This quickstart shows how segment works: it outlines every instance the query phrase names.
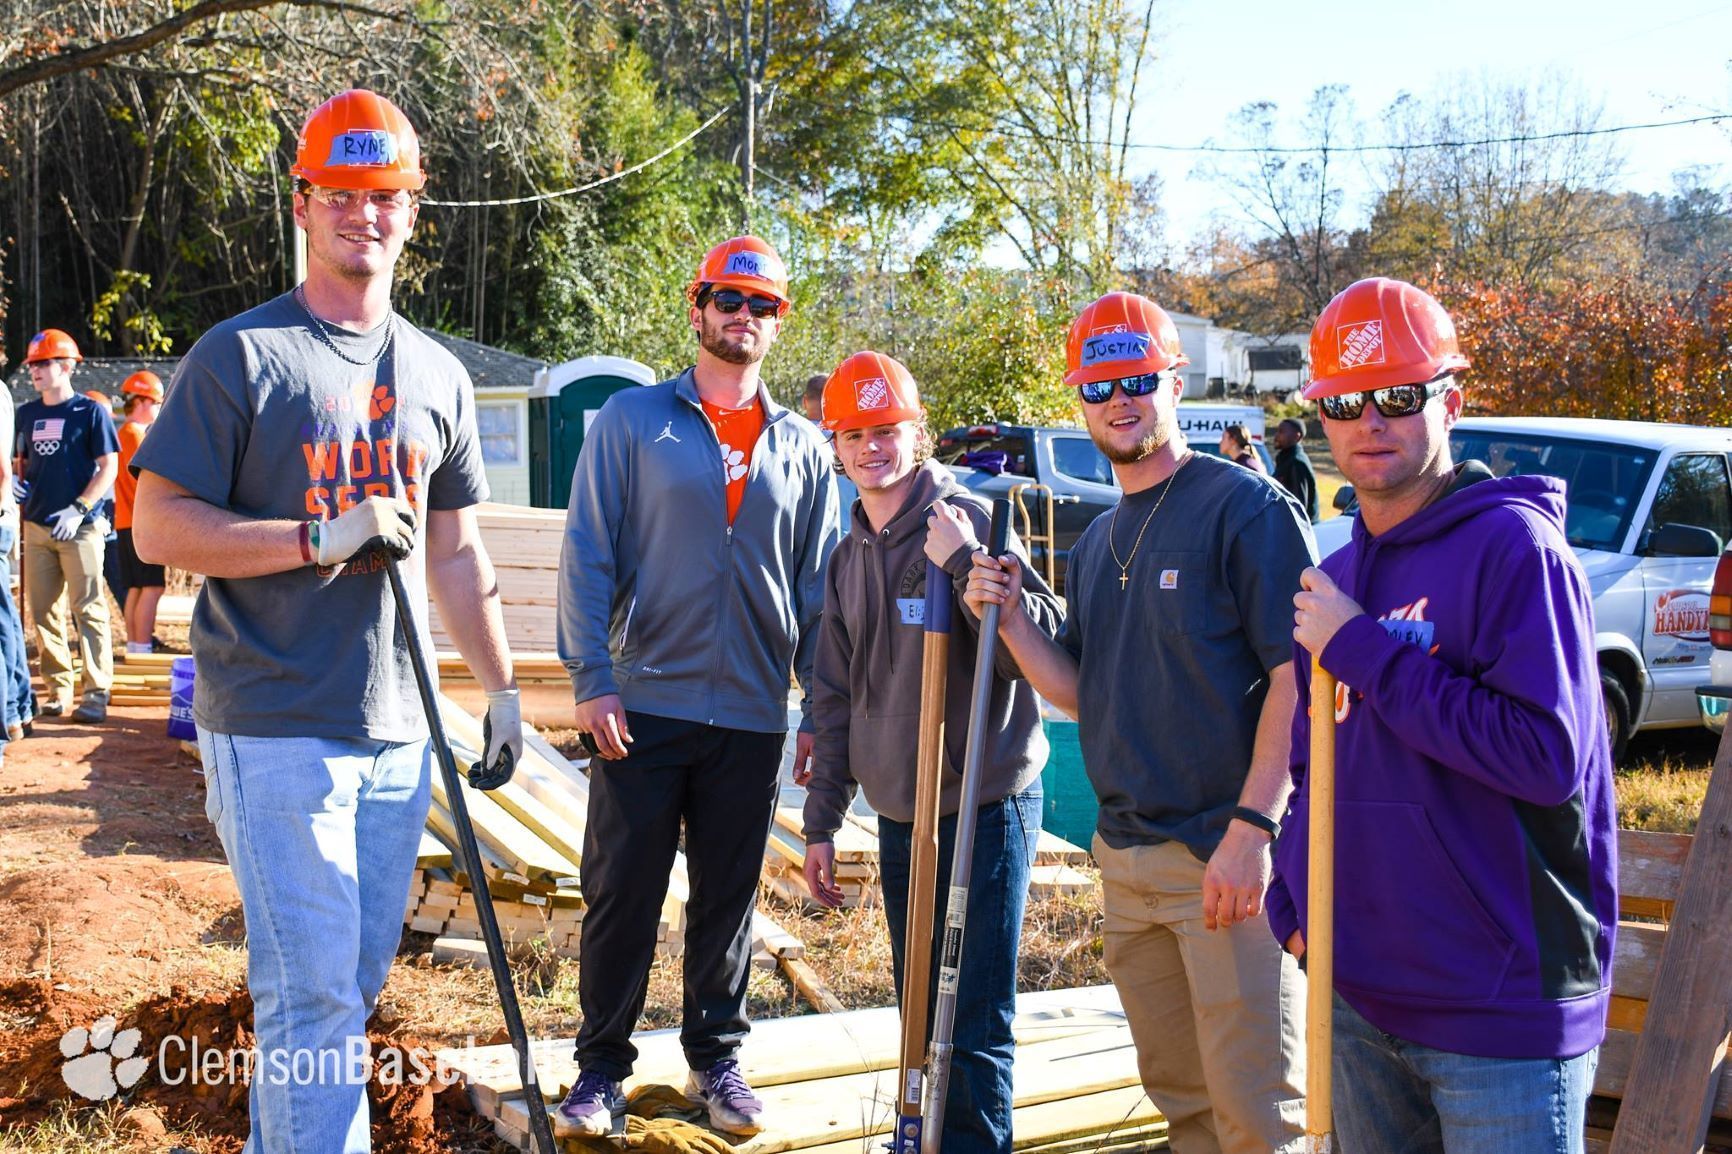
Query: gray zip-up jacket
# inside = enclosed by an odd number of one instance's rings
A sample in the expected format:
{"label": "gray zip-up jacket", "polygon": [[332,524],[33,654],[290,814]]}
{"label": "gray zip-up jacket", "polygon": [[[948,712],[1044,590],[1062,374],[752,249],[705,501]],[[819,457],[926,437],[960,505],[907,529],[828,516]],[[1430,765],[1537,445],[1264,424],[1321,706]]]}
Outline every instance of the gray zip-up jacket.
{"label": "gray zip-up jacket", "polygon": [[802,729],[809,729],[813,662],[822,607],[824,569],[837,537],[838,516],[830,450],[814,427],[775,403],[760,384],[766,423],[752,455],[744,498],[731,528],[726,513],[726,469],[715,430],[701,408],[692,369],[678,378],[613,394],[595,417],[577,462],[559,570],[557,645],[578,702],[617,692],[627,710],[757,732],[786,732],[790,667],[804,690]]}
{"label": "gray zip-up jacket", "polygon": [[[990,511],[986,503],[961,486],[948,469],[929,460],[916,471],[906,503],[881,532],[874,532],[856,501],[847,536],[831,558],[817,662],[814,711],[817,722],[813,769],[802,817],[806,843],[831,842],[858,785],[879,815],[900,822],[913,821],[924,642],[926,517],[940,498],[968,513],[978,541],[989,537]],[[990,700],[980,804],[989,804],[1026,789],[1045,767],[1049,752],[1035,694],[1002,644],[998,649]],[[940,814],[957,812],[971,703],[979,622],[960,600],[972,566],[971,551],[964,546],[944,563],[955,597],[948,653]],[[1062,621],[1062,604],[1026,559],[1026,551],[1013,537],[1012,550],[1024,559],[1023,604],[1039,627],[1053,635]]]}

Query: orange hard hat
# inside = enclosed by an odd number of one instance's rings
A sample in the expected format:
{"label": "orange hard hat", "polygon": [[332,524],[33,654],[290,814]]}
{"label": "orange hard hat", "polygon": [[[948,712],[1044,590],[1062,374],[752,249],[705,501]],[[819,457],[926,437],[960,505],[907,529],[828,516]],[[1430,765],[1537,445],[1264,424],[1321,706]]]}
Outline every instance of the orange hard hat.
{"label": "orange hard hat", "polygon": [[28,364],[57,359],[68,359],[82,362],[82,356],[73,338],[64,331],[52,328],[41,331],[30,339],[24,363]]}
{"label": "orange hard hat", "polygon": [[922,414],[916,382],[906,367],[892,357],[872,351],[861,351],[843,360],[828,378],[823,389],[822,426],[832,432],[920,419]]}
{"label": "orange hard hat", "polygon": [[121,392],[127,395],[145,397],[152,401],[160,403],[164,397],[163,383],[155,373],[148,370],[140,370],[128,376],[123,383]]}
{"label": "orange hard hat", "polygon": [[407,117],[392,102],[370,91],[355,88],[333,97],[310,114],[298,138],[296,157],[291,174],[314,185],[344,189],[419,190],[425,185],[418,137]]}
{"label": "orange hard hat", "polygon": [[1067,370],[1063,379],[1066,386],[1153,373],[1188,364],[1190,359],[1182,352],[1178,331],[1167,313],[1146,297],[1126,292],[1112,292],[1087,305],[1072,324],[1067,341]]}
{"label": "orange hard hat", "polygon": [[1470,362],[1459,350],[1454,325],[1446,311],[1432,296],[1410,283],[1382,277],[1356,281],[1334,297],[1319,316],[1310,337],[1311,379],[1301,392],[1306,399],[1427,382],[1447,373],[1465,371]]}
{"label": "orange hard hat", "polygon": [[92,389],[85,391],[83,395],[87,398],[99,404],[106,410],[112,410],[112,400],[105,394],[98,390]]}
{"label": "orange hard hat", "polygon": [[781,315],[786,313],[790,304],[787,272],[782,260],[769,243],[753,235],[742,235],[723,242],[710,249],[701,262],[687,292],[688,301],[695,304],[704,286],[734,288],[743,292],[769,294],[781,302]]}

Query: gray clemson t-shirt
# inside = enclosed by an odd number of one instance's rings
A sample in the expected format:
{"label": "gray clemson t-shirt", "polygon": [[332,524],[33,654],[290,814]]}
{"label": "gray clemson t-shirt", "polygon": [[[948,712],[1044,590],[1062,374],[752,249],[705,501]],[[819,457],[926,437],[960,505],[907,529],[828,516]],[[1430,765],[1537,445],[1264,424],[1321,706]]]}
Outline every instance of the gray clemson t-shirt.
{"label": "gray clemson t-shirt", "polygon": [[[417,547],[401,568],[420,640],[426,638],[424,561],[427,511],[465,508],[487,498],[470,378],[450,353],[397,316],[384,349],[385,328],[357,335],[326,325],[325,335],[360,365],[351,364],[322,342],[294,294],[285,294],[210,329],[179,362],[158,421],[130,465],[173,481],[208,503],[257,519],[329,520],[370,495],[405,495],[418,510]],[[194,718],[206,730],[233,735],[363,737],[384,741],[419,741],[427,730],[384,566],[367,558],[335,571],[306,566],[263,577],[205,580],[190,629],[197,670]]]}

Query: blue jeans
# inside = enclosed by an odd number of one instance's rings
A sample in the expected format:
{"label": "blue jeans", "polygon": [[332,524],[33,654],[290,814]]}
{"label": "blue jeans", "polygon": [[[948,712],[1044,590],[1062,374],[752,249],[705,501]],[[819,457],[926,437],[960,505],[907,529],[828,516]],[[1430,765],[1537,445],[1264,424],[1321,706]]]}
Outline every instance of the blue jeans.
{"label": "blue jeans", "polygon": [[250,1128],[245,1154],[364,1154],[371,1149],[365,1067],[354,1056],[368,1054],[364,1028],[400,942],[407,891],[430,801],[430,744],[323,738],[260,738],[217,734],[200,727],[197,734],[207,776],[206,813],[216,828],[240,890],[248,935],[248,985],[254,1001],[257,1054],[249,1092]]}
{"label": "blue jeans", "polygon": [[0,717],[7,726],[29,722],[36,716],[35,697],[31,684],[24,633],[20,614],[10,594],[11,564],[10,554],[17,542],[18,530],[10,525],[0,525]]}
{"label": "blue jeans", "polygon": [[1337,994],[1333,1011],[1334,1048],[1333,1069],[1335,1130],[1342,1149],[1353,1152],[1372,1151],[1388,1154],[1583,1154],[1586,1104],[1597,1067],[1598,1048],[1572,1059],[1502,1059],[1456,1054],[1422,1046],[1388,1035],[1370,1024]]}
{"label": "blue jeans", "polygon": [[[1031,866],[1041,825],[1043,798],[1038,778],[1025,792],[979,807],[953,1037],[954,1049],[942,1139],[944,1154],[1009,1154],[1012,1149],[1012,1075],[1017,961]],[[879,818],[880,870],[899,1001],[902,988],[913,824]],[[936,979],[955,838],[955,816],[940,820],[931,992],[936,1001]]]}

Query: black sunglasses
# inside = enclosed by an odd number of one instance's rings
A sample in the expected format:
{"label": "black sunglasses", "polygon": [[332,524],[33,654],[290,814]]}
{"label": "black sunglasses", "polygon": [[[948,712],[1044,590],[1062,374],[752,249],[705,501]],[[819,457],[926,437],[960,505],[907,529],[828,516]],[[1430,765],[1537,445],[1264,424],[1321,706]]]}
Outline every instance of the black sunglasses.
{"label": "black sunglasses", "polygon": [[1354,421],[1362,416],[1368,398],[1382,416],[1390,420],[1415,415],[1422,411],[1429,399],[1444,391],[1453,380],[1446,375],[1425,383],[1393,386],[1367,392],[1362,391],[1318,398],[1320,411],[1330,420]]}
{"label": "black sunglasses", "polygon": [[781,302],[773,298],[753,295],[749,296],[736,290],[724,289],[712,292],[699,302],[700,309],[705,303],[713,303],[719,312],[725,315],[737,313],[742,307],[747,307],[754,318],[763,319],[778,315],[781,310]]}
{"label": "black sunglasses", "polygon": [[1150,394],[1160,387],[1168,377],[1160,372],[1084,383],[1079,386],[1079,391],[1085,403],[1094,404],[1106,403],[1112,397],[1115,387],[1121,388],[1127,396],[1135,397]]}

